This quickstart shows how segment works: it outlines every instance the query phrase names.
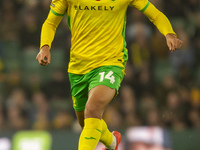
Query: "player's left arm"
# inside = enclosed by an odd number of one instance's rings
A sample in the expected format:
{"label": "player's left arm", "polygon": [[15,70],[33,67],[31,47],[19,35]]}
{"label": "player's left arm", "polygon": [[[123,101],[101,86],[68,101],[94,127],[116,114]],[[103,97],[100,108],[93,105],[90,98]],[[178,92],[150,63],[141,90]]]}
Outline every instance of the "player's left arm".
{"label": "player's left arm", "polygon": [[160,11],[151,3],[147,0],[132,0],[132,3],[131,1],[130,6],[132,6],[136,8],[145,14],[149,19],[157,28],[166,38],[166,41],[170,51],[173,52],[175,50],[180,48],[183,42],[179,39],[177,37],[176,33],[174,32],[172,27],[171,24],[166,16]]}

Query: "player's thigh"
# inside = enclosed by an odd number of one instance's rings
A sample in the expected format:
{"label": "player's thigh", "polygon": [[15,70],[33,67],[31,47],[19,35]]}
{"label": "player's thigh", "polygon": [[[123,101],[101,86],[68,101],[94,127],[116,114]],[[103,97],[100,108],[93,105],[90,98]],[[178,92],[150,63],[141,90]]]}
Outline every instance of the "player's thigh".
{"label": "player's thigh", "polygon": [[90,90],[89,95],[88,101],[87,101],[85,109],[85,118],[97,118],[101,119],[105,108],[111,100],[112,100],[116,93],[116,90],[103,85],[98,85]]}
{"label": "player's thigh", "polygon": [[90,81],[89,90],[89,96],[88,100],[86,104],[85,117],[94,117],[101,118],[102,115],[105,108],[112,99],[113,99],[117,92],[120,86],[123,76],[122,68],[117,66],[105,66],[96,69]]}

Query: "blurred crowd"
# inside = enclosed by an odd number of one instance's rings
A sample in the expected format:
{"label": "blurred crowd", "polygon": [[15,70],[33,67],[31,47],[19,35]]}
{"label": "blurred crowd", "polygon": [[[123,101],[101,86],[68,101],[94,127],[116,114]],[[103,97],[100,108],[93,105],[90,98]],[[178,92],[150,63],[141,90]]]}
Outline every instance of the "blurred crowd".
{"label": "blurred crowd", "polygon": [[[123,81],[118,95],[109,105],[105,112],[104,117],[109,127],[113,129],[124,128],[132,126],[158,126],[175,130],[184,130],[189,128],[200,129],[200,24],[200,0],[161,0],[163,1],[150,0],[153,4],[167,16],[172,24],[177,36],[184,42],[182,48],[171,54],[168,50],[164,36],[160,34],[153,24],[140,12],[134,8],[128,8],[127,13],[127,26],[126,35],[127,47],[129,51],[129,58],[126,68],[126,75]],[[55,129],[77,129],[77,123],[72,104],[70,92],[70,86],[67,71],[67,64],[69,60],[70,40],[70,32],[67,25],[67,19],[64,17],[56,32],[55,40],[52,45],[52,60],[51,64],[45,67],[39,65],[35,58],[39,50],[40,44],[40,33],[42,25],[48,14],[50,7],[51,0],[5,0],[0,2],[0,130],[44,129],[48,130]]]}

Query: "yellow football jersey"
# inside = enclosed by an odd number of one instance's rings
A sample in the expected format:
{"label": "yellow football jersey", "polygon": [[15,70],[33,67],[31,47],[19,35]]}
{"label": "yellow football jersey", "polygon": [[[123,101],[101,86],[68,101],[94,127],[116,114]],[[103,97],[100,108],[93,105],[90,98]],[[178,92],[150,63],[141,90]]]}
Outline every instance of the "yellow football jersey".
{"label": "yellow football jersey", "polygon": [[[100,66],[113,65],[121,66],[124,69],[128,56],[127,54],[125,38],[126,12],[128,6],[136,7],[138,9],[143,12],[151,5],[148,0],[53,0],[51,4],[51,10],[49,16],[53,15],[56,16],[63,16],[66,12],[69,27],[71,31],[71,41],[70,60],[68,70],[68,72],[76,74],[84,74]],[[45,44],[50,44],[43,42],[46,40],[42,33],[41,38],[41,46]],[[56,22],[56,18],[50,20],[49,24]],[[48,31],[42,30],[47,35]],[[48,27],[43,26],[43,29]],[[173,32],[173,31],[170,27],[170,31]],[[149,18],[148,13],[146,14]],[[161,28],[161,33],[163,30]],[[46,37],[46,38],[48,42],[48,38]]]}

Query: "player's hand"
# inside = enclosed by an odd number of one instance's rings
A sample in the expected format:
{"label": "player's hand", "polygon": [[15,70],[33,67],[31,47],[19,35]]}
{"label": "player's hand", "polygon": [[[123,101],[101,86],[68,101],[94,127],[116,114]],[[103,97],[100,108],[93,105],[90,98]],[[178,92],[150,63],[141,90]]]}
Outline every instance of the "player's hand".
{"label": "player's hand", "polygon": [[177,38],[175,34],[167,34],[166,37],[167,44],[169,48],[170,51],[173,52],[181,47],[183,42],[179,39]]}
{"label": "player's hand", "polygon": [[36,58],[36,59],[39,63],[41,65],[45,66],[49,64],[51,60],[51,56],[49,46],[46,45],[42,47]]}

